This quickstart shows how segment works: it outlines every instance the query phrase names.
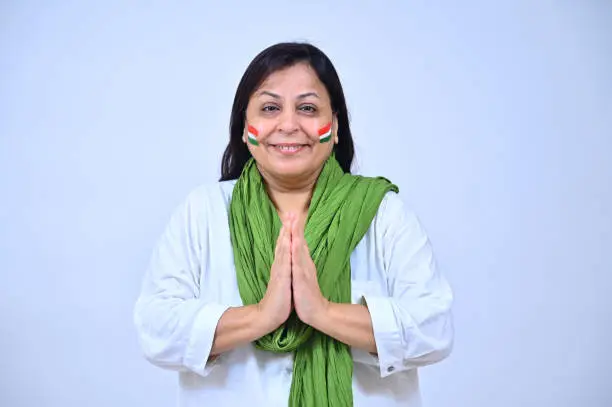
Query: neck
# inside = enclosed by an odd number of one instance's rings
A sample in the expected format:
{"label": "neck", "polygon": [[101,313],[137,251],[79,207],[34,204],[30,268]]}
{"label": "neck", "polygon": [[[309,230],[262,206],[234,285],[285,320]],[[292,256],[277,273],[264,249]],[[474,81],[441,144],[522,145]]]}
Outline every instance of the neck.
{"label": "neck", "polygon": [[267,191],[278,212],[281,216],[288,213],[293,213],[304,218],[307,213],[314,188],[320,171],[298,179],[281,179],[262,172],[266,185]]}

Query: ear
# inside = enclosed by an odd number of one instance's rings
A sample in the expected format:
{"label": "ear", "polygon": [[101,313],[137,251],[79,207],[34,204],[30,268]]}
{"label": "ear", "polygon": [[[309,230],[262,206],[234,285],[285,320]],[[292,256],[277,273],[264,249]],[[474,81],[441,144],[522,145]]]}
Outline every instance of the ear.
{"label": "ear", "polygon": [[332,122],[332,133],[334,137],[334,144],[338,144],[339,139],[338,136],[338,121],[337,114],[335,113],[333,113]]}

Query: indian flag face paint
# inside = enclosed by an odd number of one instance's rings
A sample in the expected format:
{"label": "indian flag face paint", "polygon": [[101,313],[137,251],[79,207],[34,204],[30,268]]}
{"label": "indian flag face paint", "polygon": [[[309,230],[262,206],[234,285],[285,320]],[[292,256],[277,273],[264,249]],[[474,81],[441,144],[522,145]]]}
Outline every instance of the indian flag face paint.
{"label": "indian flag face paint", "polygon": [[259,134],[257,129],[250,125],[249,124],[247,128],[248,134],[248,140],[252,145],[257,146],[259,145],[257,138]]}
{"label": "indian flag face paint", "polygon": [[332,124],[330,121],[330,123],[322,128],[318,131],[319,139],[320,143],[325,143],[330,141],[331,139],[332,132],[331,130]]}

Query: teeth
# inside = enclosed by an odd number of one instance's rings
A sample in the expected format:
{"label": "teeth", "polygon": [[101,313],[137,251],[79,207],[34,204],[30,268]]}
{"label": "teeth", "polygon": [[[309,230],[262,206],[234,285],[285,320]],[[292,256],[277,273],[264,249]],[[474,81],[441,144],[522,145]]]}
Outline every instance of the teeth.
{"label": "teeth", "polygon": [[301,147],[299,146],[279,146],[276,148],[278,148],[282,151],[286,151],[290,152],[292,151],[296,151]]}

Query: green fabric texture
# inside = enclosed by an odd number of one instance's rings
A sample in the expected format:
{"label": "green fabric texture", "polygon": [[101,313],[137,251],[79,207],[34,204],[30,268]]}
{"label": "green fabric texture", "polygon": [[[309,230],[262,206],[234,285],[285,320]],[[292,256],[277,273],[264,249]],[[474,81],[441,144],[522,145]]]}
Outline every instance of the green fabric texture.
{"label": "green fabric texture", "polygon": [[[309,208],[305,229],[305,238],[317,271],[319,285],[325,298],[335,303],[351,303],[351,282],[350,255],[368,229],[387,191],[399,192],[397,187],[383,177],[367,177],[344,174],[333,153],[325,164],[317,180]],[[295,352],[289,405],[293,407],[353,406],[352,382],[353,362],[349,347],[301,322],[294,311],[286,322],[276,330],[256,341],[255,346],[260,349],[273,352]],[[252,157],[247,163],[234,188],[230,205],[230,229],[239,290],[244,305],[256,304],[262,299],[266,291],[281,223],[278,213],[268,195],[262,178]]]}

